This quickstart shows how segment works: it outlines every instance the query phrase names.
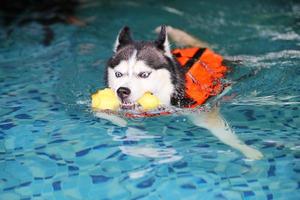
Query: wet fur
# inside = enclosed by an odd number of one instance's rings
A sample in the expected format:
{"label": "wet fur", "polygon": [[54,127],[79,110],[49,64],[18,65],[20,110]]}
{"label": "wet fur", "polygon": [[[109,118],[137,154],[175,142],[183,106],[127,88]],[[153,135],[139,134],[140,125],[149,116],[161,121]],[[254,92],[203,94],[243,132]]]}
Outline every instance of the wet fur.
{"label": "wet fur", "polygon": [[[110,75],[110,71],[111,71],[117,67],[115,66],[119,66],[122,61],[128,61],[132,56],[134,51],[136,51],[136,61],[142,61],[147,66],[155,71],[158,70],[164,70],[168,71],[170,76],[171,82],[173,89],[172,93],[169,99],[169,104],[180,106],[181,102],[184,98],[185,94],[185,82],[184,73],[178,62],[173,58],[169,49],[168,48],[168,42],[166,45],[167,37],[165,27],[162,28],[161,32],[158,37],[156,41],[132,41],[128,27],[124,27],[121,31],[117,39],[115,47],[113,56],[108,60],[106,70],[106,82],[108,86],[112,87],[110,83],[110,79],[114,79],[113,75]],[[118,89],[113,87],[113,89]]]}

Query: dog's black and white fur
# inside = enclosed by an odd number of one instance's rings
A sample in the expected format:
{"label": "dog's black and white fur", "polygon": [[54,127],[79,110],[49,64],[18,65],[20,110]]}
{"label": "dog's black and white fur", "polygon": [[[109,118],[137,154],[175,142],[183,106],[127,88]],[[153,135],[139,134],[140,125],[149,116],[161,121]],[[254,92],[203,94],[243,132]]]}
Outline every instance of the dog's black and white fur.
{"label": "dog's black and white fur", "polygon": [[[197,40],[183,31],[169,27],[161,26],[158,37],[155,41],[134,41],[131,36],[130,31],[128,27],[124,27],[120,32],[115,43],[113,56],[108,60],[106,71],[106,78],[108,87],[112,88],[125,106],[130,107],[146,92],[151,92],[159,99],[163,106],[171,106],[169,105],[181,106],[189,102],[185,97],[185,83],[184,72],[172,55],[168,39],[168,35],[174,40],[189,45],[202,43]],[[217,107],[208,112],[189,113],[188,116],[195,125],[203,127],[207,129],[224,143],[234,148],[239,150],[247,157],[251,159],[259,159],[264,156],[257,150],[247,145],[240,141],[219,113]],[[110,116],[104,115],[104,118],[117,122],[116,118]],[[121,124],[126,125],[126,121],[123,119]]]}
{"label": "dog's black and white fur", "polygon": [[153,41],[133,41],[130,34],[128,26],[122,29],[118,37],[115,45],[113,57],[109,59],[107,67],[107,80],[108,86],[112,88],[116,92],[123,103],[129,104],[136,101],[139,98],[146,92],[150,92],[159,98],[162,104],[166,106],[172,105],[180,105],[180,103],[184,98],[184,74],[179,65],[173,58],[170,49],[165,26],[163,26],[157,40]]}

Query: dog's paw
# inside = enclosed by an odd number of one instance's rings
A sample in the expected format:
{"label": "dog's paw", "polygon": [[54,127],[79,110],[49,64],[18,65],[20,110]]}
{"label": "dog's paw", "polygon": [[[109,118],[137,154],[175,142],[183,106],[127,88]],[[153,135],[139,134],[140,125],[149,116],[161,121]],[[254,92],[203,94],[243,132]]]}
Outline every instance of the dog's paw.
{"label": "dog's paw", "polygon": [[98,112],[94,115],[100,118],[105,119],[118,126],[122,127],[126,127],[128,123],[127,122],[126,120],[118,116],[112,114],[108,114],[103,112]]}
{"label": "dog's paw", "polygon": [[263,158],[263,154],[258,150],[250,147],[249,146],[245,146],[244,148],[243,146],[242,152],[248,159],[253,160],[259,160]]}

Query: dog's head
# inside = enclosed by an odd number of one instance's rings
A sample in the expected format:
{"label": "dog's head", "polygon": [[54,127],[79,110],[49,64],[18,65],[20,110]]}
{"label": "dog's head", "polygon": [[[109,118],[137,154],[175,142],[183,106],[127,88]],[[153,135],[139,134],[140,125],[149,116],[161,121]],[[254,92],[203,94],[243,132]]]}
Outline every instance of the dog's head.
{"label": "dog's head", "polygon": [[170,49],[165,26],[162,26],[158,38],[154,41],[134,41],[131,36],[130,31],[128,27],[124,27],[120,32],[115,43],[113,56],[109,60],[107,64],[107,81],[108,87],[112,88],[123,103],[129,104],[138,100],[145,92],[150,92],[159,98],[162,104],[170,106],[171,98],[177,95],[182,88],[182,76],[178,71],[178,67],[176,62],[174,62]]}

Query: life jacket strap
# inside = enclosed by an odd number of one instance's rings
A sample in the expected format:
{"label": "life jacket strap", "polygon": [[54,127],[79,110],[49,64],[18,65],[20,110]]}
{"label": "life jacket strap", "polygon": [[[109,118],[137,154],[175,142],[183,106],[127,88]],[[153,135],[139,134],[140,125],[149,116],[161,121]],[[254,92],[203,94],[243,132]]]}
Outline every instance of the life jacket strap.
{"label": "life jacket strap", "polygon": [[199,48],[195,53],[192,58],[189,59],[185,64],[183,68],[184,68],[185,72],[189,71],[189,70],[195,63],[195,62],[199,61],[199,60],[201,56],[204,52],[207,49],[205,48]]}

